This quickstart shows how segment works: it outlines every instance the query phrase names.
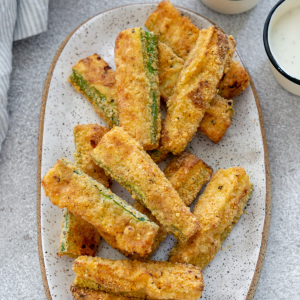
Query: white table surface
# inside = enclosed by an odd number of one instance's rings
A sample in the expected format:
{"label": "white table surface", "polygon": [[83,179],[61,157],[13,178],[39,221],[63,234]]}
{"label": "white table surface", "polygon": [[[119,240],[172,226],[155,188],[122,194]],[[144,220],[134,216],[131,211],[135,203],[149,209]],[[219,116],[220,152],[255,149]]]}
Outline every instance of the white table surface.
{"label": "white table surface", "polygon": [[[81,23],[98,12],[124,4],[137,3],[142,0],[103,0],[99,1],[89,0],[50,0],[48,31],[37,36],[13,43],[13,68],[9,93],[8,106],[10,121],[9,131],[0,155],[0,299],[45,299],[38,257],[36,219],[36,184],[38,128],[41,98],[46,75],[56,50],[67,35]],[[262,0],[255,9],[243,14],[229,16],[216,13],[204,6],[200,0],[175,0],[171,3],[196,11],[213,21],[225,31],[235,37],[238,49],[252,76],[261,104],[269,151],[272,178],[273,208],[268,248],[260,281],[256,293],[255,300],[268,299],[300,299],[300,150],[300,97],[294,96],[281,88],[273,78],[262,40],[263,25],[268,13],[277,1],[273,0]]]}

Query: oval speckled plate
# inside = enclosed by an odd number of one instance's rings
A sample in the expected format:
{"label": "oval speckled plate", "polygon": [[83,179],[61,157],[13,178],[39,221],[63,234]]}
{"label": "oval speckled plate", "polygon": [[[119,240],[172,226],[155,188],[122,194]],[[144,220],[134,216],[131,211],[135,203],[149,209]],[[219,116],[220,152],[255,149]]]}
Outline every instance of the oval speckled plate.
{"label": "oval speckled plate", "polygon": [[[51,204],[44,194],[40,181],[50,167],[61,157],[73,160],[74,147],[72,129],[77,124],[96,123],[105,124],[96,114],[84,97],[76,92],[67,81],[71,68],[77,61],[94,53],[100,54],[114,68],[114,44],[117,34],[124,29],[143,25],[148,15],[156,8],[156,4],[136,4],[116,8],[97,15],[86,21],[68,36],[57,51],[49,71],[44,90],[41,110],[38,151],[38,188],[37,213],[39,253],[43,280],[47,299],[73,299],[68,289],[75,276],[72,270],[72,259],[66,257],[58,258],[57,254],[61,227],[62,211]],[[215,169],[238,165],[244,167],[249,175],[254,186],[254,191],[244,214],[215,258],[204,270],[205,289],[202,299],[223,299],[240,300],[253,298],[265,255],[270,220],[271,202],[270,178],[266,143],[260,107],[253,83],[234,100],[235,113],[231,125],[222,141],[216,145],[198,132],[187,148]],[[153,260],[166,260],[175,240],[170,235],[154,255]],[[109,246],[102,240],[96,255],[114,259],[124,258],[121,254]],[[211,26],[212,22],[195,13],[183,8],[178,8],[200,28]],[[115,182],[111,189],[125,200],[132,201],[130,195]],[[241,60],[236,52],[235,59]]]}

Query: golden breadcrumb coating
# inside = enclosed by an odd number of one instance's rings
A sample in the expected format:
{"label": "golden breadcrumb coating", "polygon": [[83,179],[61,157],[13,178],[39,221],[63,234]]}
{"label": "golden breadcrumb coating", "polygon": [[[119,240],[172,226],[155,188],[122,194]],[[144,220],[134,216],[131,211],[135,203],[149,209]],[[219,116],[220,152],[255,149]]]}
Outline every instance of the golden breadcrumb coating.
{"label": "golden breadcrumb coating", "polygon": [[228,169],[220,169],[215,173],[205,189],[204,193],[200,197],[193,212],[199,221],[201,228],[187,243],[179,243],[171,250],[170,257],[170,262],[175,262],[192,264],[203,269],[215,256],[221,247],[222,242],[228,237],[233,227],[237,222],[242,214],[245,206],[252,192],[252,185],[249,180],[249,177],[243,168],[239,167],[233,167]]}
{"label": "golden breadcrumb coating", "polygon": [[113,179],[117,181],[132,194],[132,197],[140,202],[148,208],[161,224],[169,233],[173,233],[177,239],[185,240],[192,236],[199,228],[197,220],[191,213],[163,173],[150,157],[143,149],[139,143],[120,127],[115,127],[110,131],[104,135],[97,147],[91,153],[94,162],[103,168]]}
{"label": "golden breadcrumb coating", "polygon": [[193,137],[199,126],[210,103],[217,91],[217,87],[224,73],[224,70],[231,58],[232,50],[231,45],[236,46],[233,38],[226,35],[216,25],[209,28],[201,30],[195,47],[190,54],[178,79],[174,93],[167,103],[167,114],[163,122],[161,145],[165,149],[170,151],[174,154],[178,154],[182,152]]}
{"label": "golden breadcrumb coating", "polygon": [[234,115],[233,102],[232,100],[227,100],[218,95],[216,95],[212,101],[210,107],[207,109],[203,119],[202,120],[198,129],[202,133],[204,134],[211,140],[215,143],[217,143],[222,140],[223,137],[230,125],[232,116]]}
{"label": "golden breadcrumb coating", "polygon": [[155,261],[143,262],[127,260],[114,260],[99,258],[101,257],[94,258],[86,256],[81,256],[74,261],[73,266],[74,271],[79,278],[87,279],[99,284],[98,288],[104,291],[122,295],[123,296],[134,297],[144,299],[174,299],[183,300],[192,299],[196,300],[200,298],[204,287],[202,273],[200,268],[190,265]]}
{"label": "golden breadcrumb coating", "polygon": [[[134,300],[137,298],[128,297],[105,292],[102,291],[97,289],[92,289],[89,284],[87,284],[83,287],[79,287],[74,283],[71,284],[70,290],[72,295],[75,299],[76,300]],[[74,282],[79,280],[76,277]],[[86,280],[87,283],[90,280]]]}
{"label": "golden breadcrumb coating", "polygon": [[231,99],[235,97],[240,94],[240,93],[246,89],[250,82],[250,78],[247,72],[240,63],[236,61],[232,61],[229,71],[226,74],[220,84],[219,89],[219,95],[226,99]]}
{"label": "golden breadcrumb coating", "polygon": [[158,164],[163,161],[167,159],[171,154],[168,150],[163,149],[160,145],[159,148],[154,150],[147,151],[147,152],[155,163]]}
{"label": "golden breadcrumb coating", "polygon": [[74,160],[78,168],[86,174],[101,183],[108,188],[110,185],[110,179],[106,175],[103,169],[95,164],[90,156],[90,151],[96,147],[103,136],[106,133],[110,130],[108,127],[101,126],[96,124],[88,124],[86,125],[76,125],[73,130],[75,146]]}
{"label": "golden breadcrumb coating", "polygon": [[119,124],[119,120],[117,104],[117,91],[116,86],[115,73],[103,58],[98,53],[81,60],[71,68],[73,72],[68,79],[68,80],[78,92],[82,93],[91,104],[98,115],[111,127]]}
{"label": "golden breadcrumb coating", "polygon": [[145,216],[137,211],[116,195],[95,180],[83,173],[68,161],[65,159],[60,159],[48,172],[43,178],[42,183],[45,193],[53,204],[61,208],[65,207],[74,215],[81,218],[96,227],[103,238],[108,241],[113,240],[115,248],[131,253],[137,253],[141,256],[147,256],[152,250],[152,246],[155,240],[159,227]]}
{"label": "golden breadcrumb coating", "polygon": [[210,178],[214,170],[210,167],[198,157],[189,152],[185,151],[178,156],[174,157],[172,161],[168,164],[164,171],[165,176],[170,182],[186,205],[188,206],[192,203],[203,186]]}
{"label": "golden breadcrumb coating", "polygon": [[60,239],[60,243],[59,252],[56,254],[60,257],[63,255],[73,258],[83,255],[91,256],[95,256],[96,250],[97,252],[97,247],[100,241],[100,236],[97,230],[94,226],[80,218],[75,216],[66,209],[64,211],[62,222],[62,227]]}
{"label": "golden breadcrumb coating", "polygon": [[151,31],[157,34],[161,42],[166,44],[173,49],[176,55],[185,60],[189,54],[196,44],[197,39],[199,34],[199,29],[192,23],[188,17],[184,17],[169,1],[161,1],[158,5],[157,9],[152,13],[150,15],[146,21],[145,26]]}
{"label": "golden breadcrumb coating", "polygon": [[[148,260],[162,242],[164,241],[168,234],[167,230],[164,228],[152,214],[150,210],[148,210],[145,206],[141,204],[137,201],[135,200],[132,204],[133,207],[141,213],[147,216],[148,218],[159,226],[159,228],[154,244],[153,242],[152,251],[146,258]],[[132,258],[140,260],[139,257],[130,257]]]}
{"label": "golden breadcrumb coating", "polygon": [[[160,104],[157,58],[158,56],[157,42],[155,34],[144,32],[141,28],[133,28],[120,32],[116,40],[115,45],[116,78],[118,93],[118,102],[120,126],[124,128],[130,135],[140,142],[145,150],[152,150],[157,148],[159,143],[161,127]],[[149,65],[149,58],[154,61]],[[151,34],[153,36],[147,38]]]}
{"label": "golden breadcrumb coating", "polygon": [[158,71],[159,77],[159,85],[161,98],[166,102],[172,95],[180,73],[183,68],[184,60],[180,58],[173,52],[171,48],[162,42],[158,42],[158,61],[159,73]]}
{"label": "golden breadcrumb coating", "polygon": [[[160,41],[158,44],[159,53],[158,57],[159,59],[158,63],[159,69],[159,86],[162,100],[163,99],[166,103],[172,95],[174,91],[179,75],[184,65],[184,61],[175,54],[170,47]],[[228,71],[223,77],[220,83],[219,88],[218,94],[222,97],[226,99],[231,99],[237,96],[245,89],[246,89],[250,82],[250,79],[248,73],[240,63],[232,60],[230,67]]]}

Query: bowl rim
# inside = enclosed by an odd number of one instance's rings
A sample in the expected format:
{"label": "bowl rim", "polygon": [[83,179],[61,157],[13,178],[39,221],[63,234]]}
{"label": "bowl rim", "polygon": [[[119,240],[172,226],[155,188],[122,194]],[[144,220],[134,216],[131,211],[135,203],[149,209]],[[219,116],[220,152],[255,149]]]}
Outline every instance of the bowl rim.
{"label": "bowl rim", "polygon": [[283,3],[288,0],[280,0],[272,9],[268,15],[264,25],[263,34],[263,39],[265,50],[270,61],[276,70],[287,79],[292,82],[298,85],[300,85],[300,80],[290,75],[281,68],[279,64],[274,57],[270,48],[269,41],[269,25],[274,13],[280,6]]}

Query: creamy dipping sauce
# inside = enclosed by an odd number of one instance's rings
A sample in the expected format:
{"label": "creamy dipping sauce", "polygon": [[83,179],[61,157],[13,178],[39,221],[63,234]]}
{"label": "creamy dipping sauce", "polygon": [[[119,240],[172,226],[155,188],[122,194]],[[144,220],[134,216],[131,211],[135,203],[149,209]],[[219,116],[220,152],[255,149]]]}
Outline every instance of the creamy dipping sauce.
{"label": "creamy dipping sauce", "polygon": [[285,14],[278,20],[270,31],[269,40],[271,51],[275,59],[281,68],[287,73],[293,77],[300,79],[300,5]]}

